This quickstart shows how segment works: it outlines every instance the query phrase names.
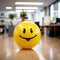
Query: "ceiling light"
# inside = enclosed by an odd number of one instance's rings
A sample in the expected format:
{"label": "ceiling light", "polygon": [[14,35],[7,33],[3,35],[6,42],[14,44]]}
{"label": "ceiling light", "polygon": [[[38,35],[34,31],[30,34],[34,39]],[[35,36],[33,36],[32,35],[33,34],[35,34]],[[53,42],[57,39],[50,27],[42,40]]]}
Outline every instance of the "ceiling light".
{"label": "ceiling light", "polygon": [[43,2],[15,2],[16,5],[43,5]]}
{"label": "ceiling light", "polygon": [[16,7],[16,9],[38,9],[38,7]]}
{"label": "ceiling light", "polygon": [[[34,12],[34,10],[24,10],[24,12]],[[16,10],[16,12],[22,12],[22,10]]]}
{"label": "ceiling light", "polygon": [[6,9],[12,9],[12,7],[6,7]]}

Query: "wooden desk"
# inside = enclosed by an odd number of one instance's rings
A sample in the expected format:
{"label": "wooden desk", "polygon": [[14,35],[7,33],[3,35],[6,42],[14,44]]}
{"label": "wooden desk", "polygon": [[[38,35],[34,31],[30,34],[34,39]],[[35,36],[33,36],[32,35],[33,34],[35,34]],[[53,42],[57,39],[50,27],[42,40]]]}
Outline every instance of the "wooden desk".
{"label": "wooden desk", "polygon": [[54,26],[52,27],[56,26],[60,26],[60,24],[52,24],[50,25],[42,25],[39,27],[49,27]]}
{"label": "wooden desk", "polygon": [[[54,31],[54,36],[56,36],[57,32],[60,28],[60,24],[52,24],[50,25],[44,25],[40,26],[42,33],[44,33],[44,28],[48,28],[48,30],[51,30],[52,27]],[[59,34],[60,36],[60,31]]]}

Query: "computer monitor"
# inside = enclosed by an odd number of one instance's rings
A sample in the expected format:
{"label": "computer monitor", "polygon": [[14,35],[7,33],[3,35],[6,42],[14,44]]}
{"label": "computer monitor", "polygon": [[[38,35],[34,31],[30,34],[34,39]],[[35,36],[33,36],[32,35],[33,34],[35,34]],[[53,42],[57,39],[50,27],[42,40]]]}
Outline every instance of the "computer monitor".
{"label": "computer monitor", "polygon": [[1,22],[4,22],[4,20],[1,20]]}
{"label": "computer monitor", "polygon": [[39,24],[39,22],[35,22],[35,24],[39,27],[40,27]]}
{"label": "computer monitor", "polygon": [[56,23],[60,23],[60,18],[56,18]]}

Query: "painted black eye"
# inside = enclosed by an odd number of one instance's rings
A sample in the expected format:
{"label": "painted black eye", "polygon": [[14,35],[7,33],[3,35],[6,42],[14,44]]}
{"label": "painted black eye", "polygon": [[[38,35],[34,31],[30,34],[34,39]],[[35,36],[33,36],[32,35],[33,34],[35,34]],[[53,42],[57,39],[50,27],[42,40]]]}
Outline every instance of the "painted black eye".
{"label": "painted black eye", "polygon": [[32,27],[30,30],[31,33],[33,33]]}
{"label": "painted black eye", "polygon": [[23,30],[23,33],[27,32],[26,31],[25,27]]}

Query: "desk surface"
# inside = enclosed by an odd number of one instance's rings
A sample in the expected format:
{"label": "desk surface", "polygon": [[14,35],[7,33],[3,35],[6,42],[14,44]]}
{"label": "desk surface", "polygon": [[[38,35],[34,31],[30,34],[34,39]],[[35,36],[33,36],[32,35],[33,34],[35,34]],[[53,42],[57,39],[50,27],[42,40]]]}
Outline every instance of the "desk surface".
{"label": "desk surface", "polygon": [[6,26],[4,25],[0,25],[0,28],[4,28]]}
{"label": "desk surface", "polygon": [[60,26],[60,24],[51,24],[49,25],[42,25],[39,27],[47,27],[54,26],[52,27],[56,26]]}

